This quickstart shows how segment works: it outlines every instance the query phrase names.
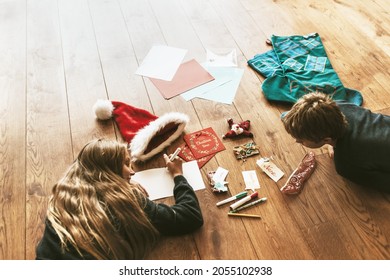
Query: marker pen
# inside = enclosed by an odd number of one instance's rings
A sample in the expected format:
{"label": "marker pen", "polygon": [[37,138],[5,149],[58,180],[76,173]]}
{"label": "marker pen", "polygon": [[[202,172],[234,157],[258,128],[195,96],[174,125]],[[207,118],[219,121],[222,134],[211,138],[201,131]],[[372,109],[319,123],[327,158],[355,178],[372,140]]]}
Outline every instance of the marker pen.
{"label": "marker pen", "polygon": [[182,148],[177,148],[174,153],[173,153],[169,159],[171,161],[173,161],[178,154],[180,153],[181,149]]}
{"label": "marker pen", "polygon": [[239,193],[231,197],[221,201],[216,204],[216,206],[219,206],[229,202],[233,201],[237,199],[243,198],[243,197],[247,196],[247,191],[246,191]]}
{"label": "marker pen", "polygon": [[258,192],[255,192],[249,196],[247,196],[231,205],[230,206],[231,211],[235,210],[237,208],[247,202],[254,198],[258,197]]}
{"label": "marker pen", "polygon": [[261,203],[265,202],[267,199],[268,198],[264,197],[263,198],[256,200],[252,202],[246,204],[242,206],[235,209],[236,210],[234,210],[230,212],[235,213],[247,208],[258,204]]}

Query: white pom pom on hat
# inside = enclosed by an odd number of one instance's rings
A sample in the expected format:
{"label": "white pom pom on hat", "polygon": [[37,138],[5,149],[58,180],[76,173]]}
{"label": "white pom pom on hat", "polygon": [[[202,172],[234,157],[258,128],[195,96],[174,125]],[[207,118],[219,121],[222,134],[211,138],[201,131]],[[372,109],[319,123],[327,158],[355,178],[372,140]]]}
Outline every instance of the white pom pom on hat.
{"label": "white pom pom on hat", "polygon": [[104,100],[100,99],[94,104],[93,109],[93,110],[98,119],[103,120],[107,120],[111,118],[114,109],[114,105],[108,100]]}
{"label": "white pom pom on hat", "polygon": [[176,112],[170,112],[158,117],[143,109],[137,108],[121,102],[105,100],[98,100],[93,107],[95,114],[99,120],[103,120],[114,119],[124,140],[129,143],[132,161],[145,161],[157,154],[161,152],[182,134],[186,125],[189,121],[189,117],[185,114]]}

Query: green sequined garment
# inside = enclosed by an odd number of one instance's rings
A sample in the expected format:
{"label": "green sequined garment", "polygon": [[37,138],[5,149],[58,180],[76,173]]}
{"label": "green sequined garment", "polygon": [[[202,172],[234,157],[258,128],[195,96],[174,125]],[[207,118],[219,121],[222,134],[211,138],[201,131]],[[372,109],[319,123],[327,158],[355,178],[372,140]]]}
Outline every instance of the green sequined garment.
{"label": "green sequined garment", "polygon": [[361,93],[353,89],[345,88],[331,64],[320,37],[316,32],[305,36],[296,35],[292,36],[277,36],[273,35],[271,38],[273,49],[265,53],[256,55],[252,59],[248,60],[248,65],[266,78],[262,84],[262,89],[265,96],[268,100],[294,103],[301,97],[309,92],[320,91],[332,95],[333,100],[343,100],[360,106],[364,102]]}

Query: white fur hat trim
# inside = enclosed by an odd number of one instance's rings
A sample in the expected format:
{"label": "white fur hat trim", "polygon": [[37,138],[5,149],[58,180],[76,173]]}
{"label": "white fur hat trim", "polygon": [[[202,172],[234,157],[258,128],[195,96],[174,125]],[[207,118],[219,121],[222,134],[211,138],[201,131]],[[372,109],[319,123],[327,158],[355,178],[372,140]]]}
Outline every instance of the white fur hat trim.
{"label": "white fur hat trim", "polygon": [[[186,125],[189,121],[189,117],[182,113],[175,112],[171,112],[163,115],[151,122],[146,126],[138,131],[134,138],[132,140],[130,144],[130,149],[132,161],[145,161],[149,159],[155,155],[161,152],[167,147],[182,134]],[[163,142],[158,146],[150,151],[146,153],[145,152],[149,144],[153,137],[157,137],[158,132],[170,123],[174,123],[178,124],[176,131],[172,134]]]}

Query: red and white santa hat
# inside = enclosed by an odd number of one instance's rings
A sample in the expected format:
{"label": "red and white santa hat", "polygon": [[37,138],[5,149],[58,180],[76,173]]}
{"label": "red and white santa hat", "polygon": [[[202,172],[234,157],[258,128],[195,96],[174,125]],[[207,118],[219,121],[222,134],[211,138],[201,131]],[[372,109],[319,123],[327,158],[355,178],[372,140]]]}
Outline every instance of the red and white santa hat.
{"label": "red and white santa hat", "polygon": [[93,108],[98,119],[103,120],[114,119],[124,140],[129,143],[132,161],[145,161],[157,154],[161,152],[182,134],[186,125],[189,121],[189,117],[183,113],[173,112],[167,113],[159,117],[152,114],[146,110],[138,108],[132,106],[118,101],[98,100],[95,104]]}

